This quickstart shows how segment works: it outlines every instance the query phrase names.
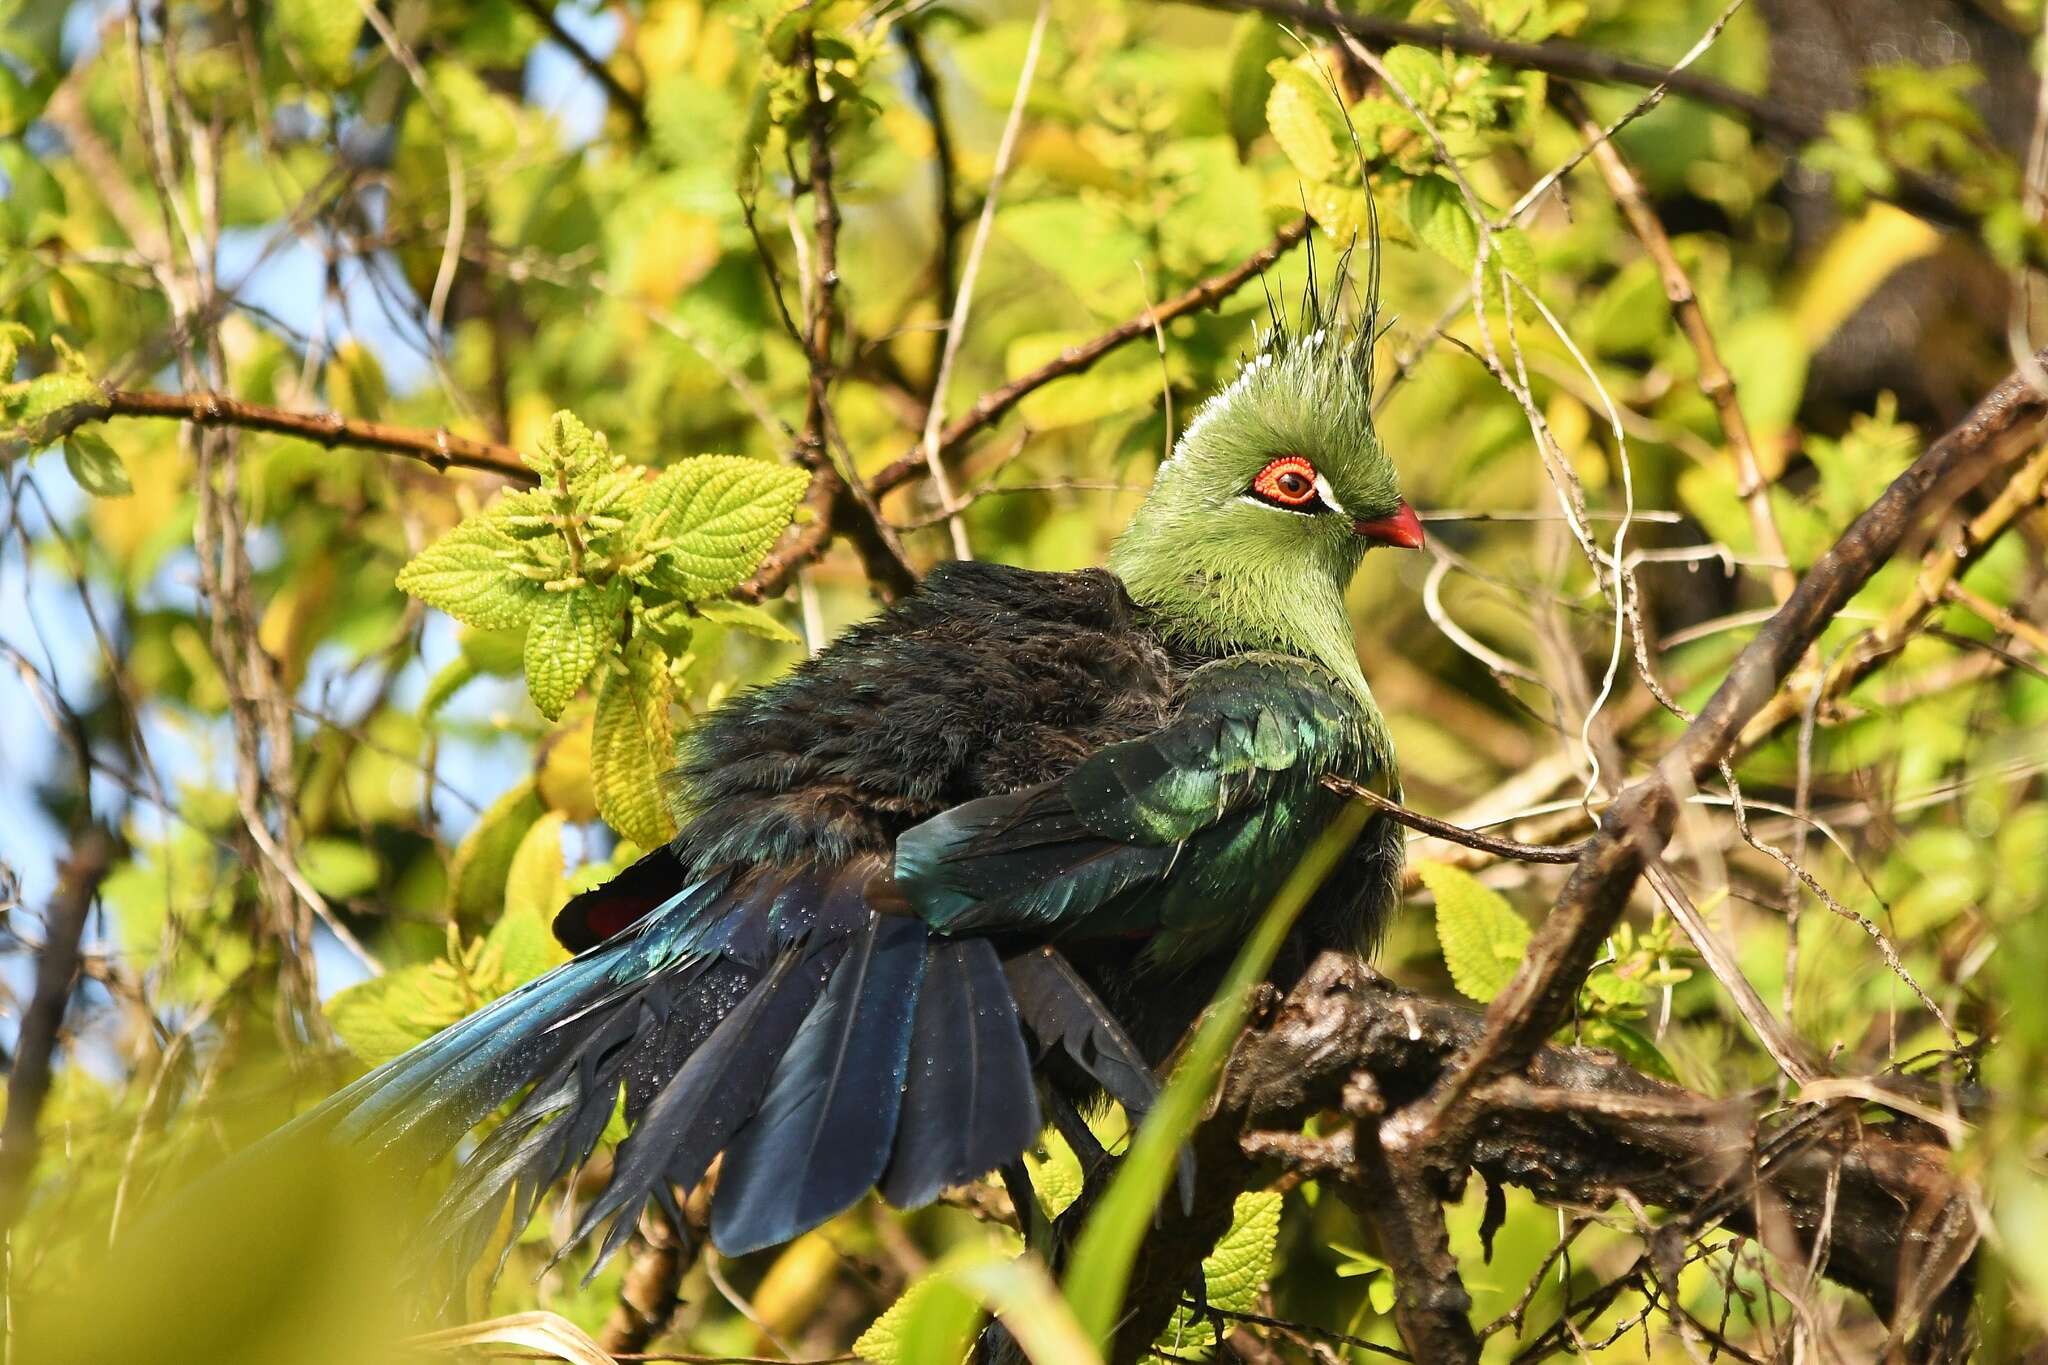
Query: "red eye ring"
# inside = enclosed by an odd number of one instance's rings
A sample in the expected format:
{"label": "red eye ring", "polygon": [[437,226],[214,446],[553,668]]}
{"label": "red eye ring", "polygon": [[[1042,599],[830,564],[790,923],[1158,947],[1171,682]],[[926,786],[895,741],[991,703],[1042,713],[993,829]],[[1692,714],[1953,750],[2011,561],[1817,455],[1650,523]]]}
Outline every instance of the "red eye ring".
{"label": "red eye ring", "polygon": [[1274,505],[1287,508],[1302,508],[1318,501],[1317,471],[1311,461],[1299,455],[1285,455],[1272,460],[1254,478],[1251,489],[1254,495]]}

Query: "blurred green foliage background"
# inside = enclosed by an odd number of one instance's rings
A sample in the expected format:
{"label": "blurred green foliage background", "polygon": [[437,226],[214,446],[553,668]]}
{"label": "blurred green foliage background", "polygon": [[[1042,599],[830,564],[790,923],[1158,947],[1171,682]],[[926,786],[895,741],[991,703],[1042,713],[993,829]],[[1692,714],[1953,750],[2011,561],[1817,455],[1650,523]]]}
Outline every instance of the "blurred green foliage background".
{"label": "blurred green foliage background", "polygon": [[[1140,0],[1052,2],[984,248],[973,249],[1037,13],[1015,2],[790,6],[775,0],[175,0],[161,6],[0,0],[0,313],[7,321],[8,522],[0,558],[7,988],[20,1016],[68,853],[95,822],[118,837],[93,879],[84,968],[10,1250],[7,1299],[70,1317],[9,1316],[57,1359],[363,1359],[389,1348],[403,1315],[383,1241],[403,1217],[320,1172],[129,1245],[178,1187],[291,1112],[560,959],[544,925],[563,899],[665,832],[648,756],[675,730],[875,609],[875,557],[837,539],[752,610],[692,606],[623,664],[645,687],[605,729],[603,681],[535,707],[519,628],[464,626],[399,590],[400,567],[507,488],[508,477],[265,431],[137,417],[48,426],[104,390],[196,392],[537,452],[566,409],[647,471],[710,453],[788,464],[814,414],[804,325],[836,291],[822,464],[858,482],[910,461],[877,505],[915,567],[958,551],[1044,569],[1096,564],[1192,409],[1230,374],[1272,299],[1287,302],[1376,216],[1383,235],[1382,435],[1433,538],[1427,555],[1372,558],[1352,598],[1366,671],[1394,728],[1411,805],[1558,841],[1679,730],[1646,679],[1696,709],[1774,602],[1774,571],[1806,568],[1903,466],[2040,340],[2039,0],[1720,4],[1720,0],[1371,0],[1360,12],[1673,62],[1714,34],[1689,68],[1824,130],[1791,140],[1736,107],[1673,94],[1614,134],[1731,377],[1762,485],[1752,489],[1660,273],[1579,127],[1629,114],[1644,89],[1577,85],[1485,57],[1407,44],[1378,52],[1386,73],[1271,19]],[[1739,765],[1752,830],[1808,868],[1835,911],[1740,836],[1726,789],[1701,792],[1672,867],[1770,1010],[1847,1074],[1903,1070],[1985,1095],[1953,1158],[1991,1210],[1980,1305],[1989,1350],[2015,1352],[2048,1322],[2048,798],[2048,614],[2038,458],[2001,514],[1994,488],[1956,507],[1992,530],[1981,544],[1916,543],[1829,628],[1815,668],[1884,646],[1863,675],[1796,701]],[[572,1190],[548,1201],[473,1314],[549,1311],[618,1349],[820,1358],[842,1353],[930,1267],[1008,1237],[967,1208],[859,1209],[789,1248],[730,1263],[682,1257],[682,1309],[657,1332],[621,1319],[624,1280],[659,1256],[542,1269]],[[1709,1095],[1787,1084],[1653,896],[1646,890],[1584,993],[1581,1038]],[[1353,1216],[1308,1183],[1239,1211],[1228,1306],[1394,1345],[1388,1272]],[[1378,967],[1416,990],[1488,998],[1562,877],[1432,846]],[[1551,1265],[1565,1215],[1513,1191],[1489,1262],[1476,1188],[1452,1224],[1481,1323],[1534,1296],[1489,1348],[1503,1360],[1636,1253],[1634,1221],[1607,1210]],[[977,267],[942,417],[1277,243],[1276,263],[1209,307],[1177,314],[949,443],[950,509],[916,458],[965,265]],[[1685,1312],[1771,1359],[1793,1331],[1785,1267],[1720,1234],[1682,1279]],[[1630,1289],[1584,1329],[1600,1351],[1686,1360],[1683,1332]],[[815,51],[841,226],[833,281],[819,277],[805,45]],[[1822,1288],[1796,1330],[1855,1360],[1883,1339],[1862,1301]],[[1960,224],[1896,207],[1913,175],[1951,187]],[[1587,539],[1630,571],[1597,580],[1567,517],[1577,484]],[[798,511],[795,536],[867,515],[845,501]],[[1305,1335],[1260,1331],[1280,1359],[1308,1359]],[[1039,1163],[1056,1189],[1073,1162],[1055,1140]]]}

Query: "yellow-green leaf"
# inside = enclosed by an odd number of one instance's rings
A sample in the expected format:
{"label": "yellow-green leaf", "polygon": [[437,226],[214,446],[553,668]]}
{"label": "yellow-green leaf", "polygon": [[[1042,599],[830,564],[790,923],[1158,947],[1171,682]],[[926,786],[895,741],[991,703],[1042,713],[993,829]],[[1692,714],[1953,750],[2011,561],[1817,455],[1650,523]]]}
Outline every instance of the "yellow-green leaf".
{"label": "yellow-green leaf", "polygon": [[503,911],[485,939],[486,949],[496,955],[495,966],[507,985],[522,983],[567,960],[569,956],[553,936],[552,919],[567,897],[561,839],[566,822],[565,814],[553,810],[534,822],[521,840],[511,860],[505,884]]}
{"label": "yellow-green leaf", "polygon": [[1501,896],[1464,871],[1446,863],[1424,861],[1417,866],[1418,875],[1437,901],[1436,916],[1439,942],[1454,985],[1464,995],[1482,1003],[1490,1001],[1509,983],[1525,951],[1532,930]]}
{"label": "yellow-green leaf", "polygon": [[530,622],[524,650],[524,669],[529,693],[540,712],[551,720],[558,718],[602,658],[615,647],[623,596],[616,588],[585,588],[543,594]]}
{"label": "yellow-green leaf", "polygon": [[374,977],[340,991],[325,1004],[325,1012],[338,1037],[367,1065],[377,1066],[405,1052],[466,1015],[474,1003],[444,963],[438,962],[407,967]]}
{"label": "yellow-green leaf", "polygon": [[668,542],[647,577],[650,584],[688,602],[723,594],[747,579],[791,519],[810,479],[802,470],[763,461],[731,456],[697,456],[670,467],[648,488],[639,516],[649,539]]}
{"label": "yellow-green leaf", "polygon": [[528,829],[543,815],[543,808],[530,777],[513,786],[487,809],[457,847],[449,866],[450,908],[458,918],[475,923],[495,912],[502,904],[511,862]]}
{"label": "yellow-green leaf", "polygon": [[356,39],[363,25],[362,13],[355,5],[334,0],[280,0],[271,13],[284,48],[315,83],[339,86],[351,75]]}
{"label": "yellow-green leaf", "polygon": [[1265,107],[1267,124],[1292,165],[1304,180],[1320,183],[1339,180],[1345,165],[1357,169],[1350,155],[1349,138],[1336,103],[1311,55],[1291,60],[1274,60],[1267,67],[1273,82]]}
{"label": "yellow-green leaf", "polygon": [[591,769],[599,815],[623,836],[644,847],[653,848],[674,836],[674,825],[660,789],[660,777],[671,761],[672,741],[668,717],[670,697],[670,678],[659,650],[636,637],[605,677],[599,695],[592,738]]}
{"label": "yellow-green leaf", "polygon": [[[1225,1312],[1250,1312],[1256,1307],[1259,1294],[1270,1275],[1277,1243],[1283,1196],[1275,1191],[1249,1191],[1236,1197],[1231,1226],[1202,1263],[1204,1291],[1208,1307]],[[1204,1358],[1215,1344],[1213,1321],[1182,1305],[1156,1343],[1159,1353],[1174,1359]]]}
{"label": "yellow-green leaf", "polygon": [[77,430],[68,437],[64,446],[64,460],[71,475],[84,491],[98,497],[128,496],[133,490],[129,475],[119,455],[102,437],[91,431]]}
{"label": "yellow-green leaf", "polygon": [[481,515],[465,521],[428,546],[400,570],[395,583],[403,591],[473,627],[488,630],[523,625],[540,610],[547,595],[538,584],[508,571],[506,557],[517,553],[517,544]]}
{"label": "yellow-green leaf", "polygon": [[759,606],[730,599],[711,599],[698,604],[694,608],[697,614],[714,623],[730,629],[736,629],[776,643],[801,644],[801,637],[773,615]]}

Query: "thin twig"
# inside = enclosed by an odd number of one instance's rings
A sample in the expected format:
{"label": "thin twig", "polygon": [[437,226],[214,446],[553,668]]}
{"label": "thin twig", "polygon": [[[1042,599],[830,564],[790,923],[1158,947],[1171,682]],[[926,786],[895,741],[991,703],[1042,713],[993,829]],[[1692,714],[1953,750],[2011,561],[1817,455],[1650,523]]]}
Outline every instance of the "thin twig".
{"label": "thin twig", "polygon": [[1724,363],[1689,276],[1677,258],[1670,239],[1634,173],[1617,146],[1569,86],[1559,86],[1551,95],[1561,110],[1579,126],[1591,149],[1591,158],[1657,269],[1676,321],[1696,356],[1699,388],[1714,407],[1735,468],[1737,492],[1747,507],[1759,552],[1780,564],[1770,572],[1773,596],[1780,604],[1791,594],[1796,580],[1787,560],[1785,545],[1770,506],[1767,482],[1759,464],[1752,436],[1738,401],[1736,383]]}
{"label": "thin twig", "polygon": [[87,823],[80,829],[59,871],[58,885],[50,905],[31,998],[20,1019],[8,1080],[6,1114],[0,1129],[0,1232],[11,1227],[23,1208],[28,1184],[40,1153],[38,1123],[51,1081],[52,1065],[64,1016],[80,966],[80,943],[90,909],[112,864],[115,848],[112,836],[98,823]]}
{"label": "thin twig", "polygon": [[1447,842],[1490,854],[1506,860],[1544,864],[1575,864],[1591,840],[1560,846],[1530,844],[1502,838],[1466,828],[1416,812],[1354,780],[1334,774],[1325,774],[1320,781],[1327,789],[1367,804],[1402,825]]}
{"label": "thin twig", "polygon": [[[1268,245],[1230,269],[1203,280],[1169,301],[1149,309],[1084,343],[1069,348],[1036,369],[987,392],[944,429],[938,442],[941,459],[950,458],[977,432],[1001,418],[1031,393],[1058,379],[1085,372],[1107,354],[1136,339],[1151,335],[1154,326],[1217,304],[1269,267],[1307,235],[1310,225],[1305,215],[1282,228]],[[927,470],[921,447],[899,458],[879,472],[870,485],[877,497],[925,475]]]}
{"label": "thin twig", "polygon": [[941,455],[946,393],[966,330],[977,278],[997,210],[1001,186],[1014,154],[1049,17],[1050,0],[1040,0],[977,224],[954,298],[921,439],[922,456],[940,506],[948,511],[947,524],[954,557],[964,560],[971,558],[971,549]]}

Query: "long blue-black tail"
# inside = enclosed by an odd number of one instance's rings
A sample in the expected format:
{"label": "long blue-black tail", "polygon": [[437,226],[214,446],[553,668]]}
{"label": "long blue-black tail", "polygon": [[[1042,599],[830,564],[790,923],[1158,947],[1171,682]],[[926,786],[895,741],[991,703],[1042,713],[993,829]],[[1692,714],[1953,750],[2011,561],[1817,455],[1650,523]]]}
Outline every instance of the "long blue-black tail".
{"label": "long blue-black tail", "polygon": [[463,1159],[436,1216],[437,1244],[459,1268],[483,1254],[507,1213],[522,1227],[543,1193],[586,1161],[621,1103],[629,1129],[606,1188],[583,1210],[569,1245],[598,1238],[600,1263],[622,1244],[651,1200],[682,1228],[677,1195],[694,1189],[722,1156],[711,1216],[711,1240],[732,1255],[790,1239],[847,1209],[874,1187],[898,1207],[913,1207],[1017,1159],[1041,1128],[1028,1035],[1039,1053],[1061,1048],[1135,1110],[1153,1095],[1150,1074],[1078,977],[1004,962],[986,938],[940,939],[894,904],[878,912],[867,894],[887,863],[869,858],[831,869],[720,871],[676,889],[677,865],[662,851],[564,911],[564,940],[616,930],[568,962],[366,1076],[293,1125],[418,1160],[437,1161],[494,1112],[507,1114]]}

